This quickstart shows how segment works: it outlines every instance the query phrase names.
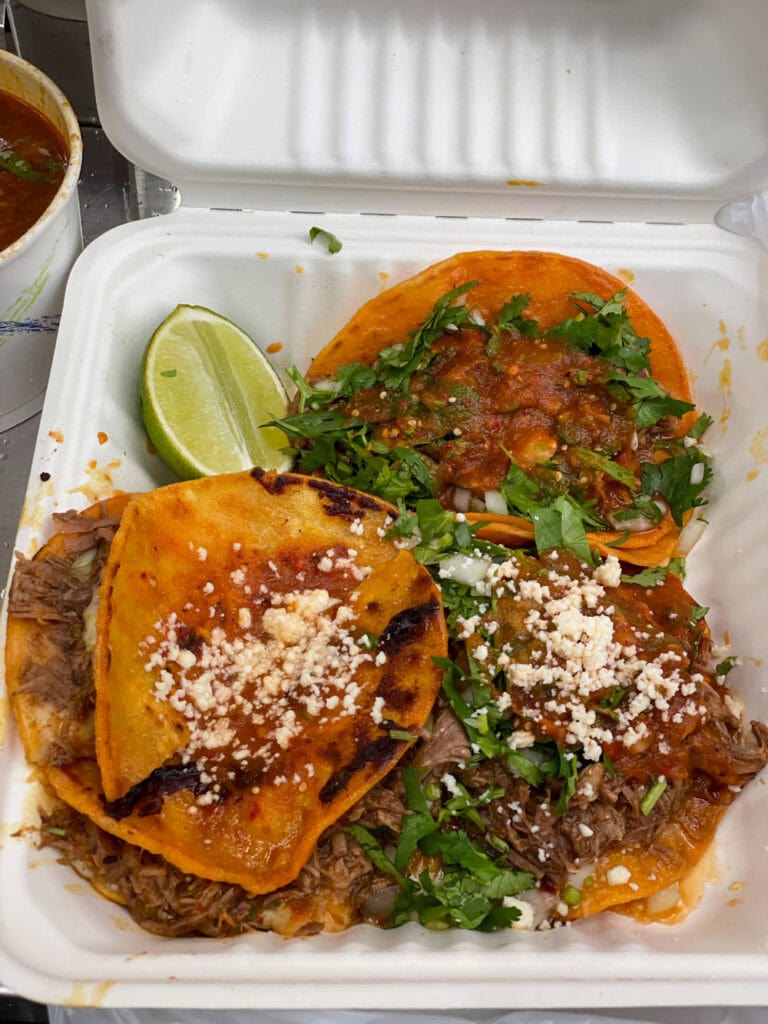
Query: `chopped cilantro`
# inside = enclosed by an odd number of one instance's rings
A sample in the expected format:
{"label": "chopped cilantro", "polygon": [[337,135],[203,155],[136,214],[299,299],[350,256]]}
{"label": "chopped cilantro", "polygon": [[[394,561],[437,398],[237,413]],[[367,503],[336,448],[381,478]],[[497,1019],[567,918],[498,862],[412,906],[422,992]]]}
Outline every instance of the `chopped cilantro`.
{"label": "chopped cilantro", "polygon": [[514,296],[502,306],[497,319],[497,324],[500,329],[521,334],[525,336],[536,336],[538,332],[538,322],[534,319],[524,319],[522,315],[531,300],[530,294],[519,294]]}
{"label": "chopped cilantro", "polygon": [[726,677],[738,663],[738,658],[735,656],[729,656],[721,662],[717,664],[715,672],[718,677]]}
{"label": "chopped cilantro", "polygon": [[588,564],[593,564],[593,557],[586,534],[585,523],[581,508],[570,496],[565,494],[559,496],[548,506],[544,506],[532,515],[536,546],[539,553],[555,548],[564,548],[572,552],[579,560]]}
{"label": "chopped cilantro", "polygon": [[702,413],[693,424],[686,436],[696,440],[700,439],[713,423],[713,419],[708,413]]}
{"label": "chopped cilantro", "polygon": [[389,738],[396,740],[402,740],[408,742],[410,742],[414,737],[412,733],[406,730],[400,729],[391,729],[389,732]]}
{"label": "chopped cilantro", "polygon": [[[677,525],[681,526],[684,512],[707,503],[699,497],[711,480],[712,470],[708,460],[697,447],[690,447],[682,453],[657,464],[643,463],[641,479],[641,491],[650,497],[658,494],[665,498],[668,503],[673,517]],[[696,484],[691,482],[693,470],[698,464],[703,466],[701,478]]]}
{"label": "chopped cilantro", "polygon": [[471,307],[452,304],[477,285],[477,281],[472,281],[458,287],[442,296],[435,304],[432,311],[421,326],[415,331],[411,332],[410,339],[407,343],[386,348],[380,352],[375,364],[377,378],[384,386],[407,391],[412,375],[425,369],[437,353],[431,351],[432,344],[443,335],[449,325],[462,327],[470,317]]}
{"label": "chopped cilantro", "polygon": [[[685,580],[686,570],[685,557],[673,557],[666,566],[658,566],[645,569],[635,574],[622,574],[621,581],[643,587],[652,587],[662,582],[668,574],[677,575],[681,580]],[[705,608],[704,613],[709,610]]]}
{"label": "chopped cilantro", "polygon": [[405,880],[401,873],[387,856],[378,840],[366,829],[359,825],[354,824],[346,827],[344,831],[355,839],[375,866],[385,873],[391,875],[404,884]]}
{"label": "chopped cilantro", "polygon": [[640,804],[641,813],[645,816],[649,816],[661,796],[667,787],[667,780],[662,776],[654,777],[650,787],[644,796]]}
{"label": "chopped cilantro", "polygon": [[633,490],[637,489],[638,481],[630,470],[616,462],[606,455],[583,448],[578,448],[575,452],[582,463],[608,476]]}
{"label": "chopped cilantro", "polygon": [[[403,780],[409,812],[401,820],[399,839],[393,860],[388,857],[379,841],[366,829],[358,825],[347,826],[346,832],[355,838],[376,867],[397,880],[400,891],[389,922],[389,927],[396,927],[415,916],[425,927],[453,927],[486,930],[509,926],[520,915],[518,910],[504,906],[503,898],[532,888],[534,881],[531,873],[511,870],[500,865],[476,846],[465,832],[455,828],[442,832],[441,826],[458,813],[455,798],[433,816],[413,765],[403,771]],[[438,879],[425,870],[415,877],[407,874],[410,863],[418,849],[429,858],[439,858],[442,865]],[[472,799],[462,786],[461,802],[475,806],[485,798]]]}
{"label": "chopped cilantro", "polygon": [[314,226],[309,229],[310,244],[314,243],[315,239],[318,238],[325,244],[329,254],[335,254],[342,250],[342,243],[334,234],[316,226]]}
{"label": "chopped cilantro", "polygon": [[577,907],[581,903],[582,895],[581,890],[568,883],[563,889],[561,894],[563,902],[572,907]]}
{"label": "chopped cilantro", "polygon": [[569,344],[624,370],[635,373],[650,367],[648,355],[650,348],[649,339],[638,336],[632,326],[623,303],[627,293],[625,288],[606,301],[591,293],[574,293],[572,298],[593,308],[595,312],[583,311],[546,331],[546,335],[562,338]]}
{"label": "chopped cilantro", "polygon": [[650,427],[665,416],[670,415],[678,418],[695,408],[693,404],[673,398],[652,378],[627,374],[629,375],[613,375],[610,380],[614,386],[621,386],[629,392],[635,408],[635,417],[638,428],[642,429]]}
{"label": "chopped cilantro", "polygon": [[694,605],[691,607],[690,618],[690,622],[694,625],[704,618],[710,609],[708,606]]}
{"label": "chopped cilantro", "polygon": [[67,831],[65,828],[53,826],[46,826],[45,831],[52,835],[59,837],[64,837],[67,835]]}

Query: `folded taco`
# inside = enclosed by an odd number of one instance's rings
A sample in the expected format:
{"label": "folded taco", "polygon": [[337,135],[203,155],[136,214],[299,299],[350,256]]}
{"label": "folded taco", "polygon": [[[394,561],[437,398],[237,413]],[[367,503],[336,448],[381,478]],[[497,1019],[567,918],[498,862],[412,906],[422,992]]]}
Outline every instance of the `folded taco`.
{"label": "folded taco", "polygon": [[624,560],[641,565],[661,564],[675,552],[682,527],[699,504],[710,475],[707,457],[696,444],[711,420],[696,416],[685,367],[674,341],[658,317],[618,279],[586,262],[550,252],[464,252],[429,268],[367,302],[312,362],[305,377],[291,371],[298,388],[293,414],[279,422],[298,448],[297,468],[411,505],[415,500],[434,497],[447,506],[489,524],[484,535],[509,545],[535,541],[545,548],[585,534],[600,551],[615,550]]}
{"label": "folded taco", "polygon": [[270,892],[293,881],[313,852],[320,834],[383,777],[415,742],[435,700],[443,675],[432,658],[446,654],[446,630],[438,589],[425,568],[384,535],[393,510],[378,499],[306,477],[257,471],[169,486],[136,498],[117,497],[82,514],[59,517],[59,530],[33,560],[18,564],[11,594],[6,658],[9,688],[29,761],[42,768],[57,795],[101,829],[161,857],[183,873],[240,886],[250,894]]}

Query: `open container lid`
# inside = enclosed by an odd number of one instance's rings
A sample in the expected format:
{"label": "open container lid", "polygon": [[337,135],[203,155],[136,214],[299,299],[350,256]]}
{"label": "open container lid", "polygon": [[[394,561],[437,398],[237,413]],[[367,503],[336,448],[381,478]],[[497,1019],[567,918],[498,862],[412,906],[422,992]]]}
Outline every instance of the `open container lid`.
{"label": "open container lid", "polygon": [[768,11],[763,0],[650,0],[642,4],[596,0],[442,0],[394,0],[386,6],[372,0],[289,0],[281,5],[258,0],[124,0],[120,3],[90,3],[88,8],[98,109],[111,142],[132,161],[178,184],[186,206],[623,220],[708,221],[725,202],[757,191],[768,183],[768,62],[765,57]]}

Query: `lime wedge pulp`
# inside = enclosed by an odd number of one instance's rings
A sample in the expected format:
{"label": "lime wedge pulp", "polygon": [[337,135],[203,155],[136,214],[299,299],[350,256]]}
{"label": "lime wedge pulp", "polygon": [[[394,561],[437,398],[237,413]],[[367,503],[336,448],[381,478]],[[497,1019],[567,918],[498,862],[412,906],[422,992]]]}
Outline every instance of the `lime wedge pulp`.
{"label": "lime wedge pulp", "polygon": [[250,337],[232,322],[203,306],[179,305],[156,329],[145,350],[140,383],[140,397],[145,428],[160,457],[183,479],[239,471],[255,466],[282,471],[289,468],[293,459],[282,451],[290,444],[281,430],[261,425],[287,414],[288,401],[286,392],[272,365]]}

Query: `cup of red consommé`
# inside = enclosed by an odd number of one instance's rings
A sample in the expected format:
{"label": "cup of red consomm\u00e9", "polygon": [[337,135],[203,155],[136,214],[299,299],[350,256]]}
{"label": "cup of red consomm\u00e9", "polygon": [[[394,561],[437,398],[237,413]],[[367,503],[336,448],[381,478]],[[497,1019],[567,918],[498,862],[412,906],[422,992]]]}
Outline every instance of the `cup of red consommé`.
{"label": "cup of red consomm\u00e9", "polygon": [[37,413],[42,406],[68,274],[83,245],[77,191],[82,157],[82,142],[77,120],[65,96],[49,78],[28,62],[0,50],[0,432]]}

